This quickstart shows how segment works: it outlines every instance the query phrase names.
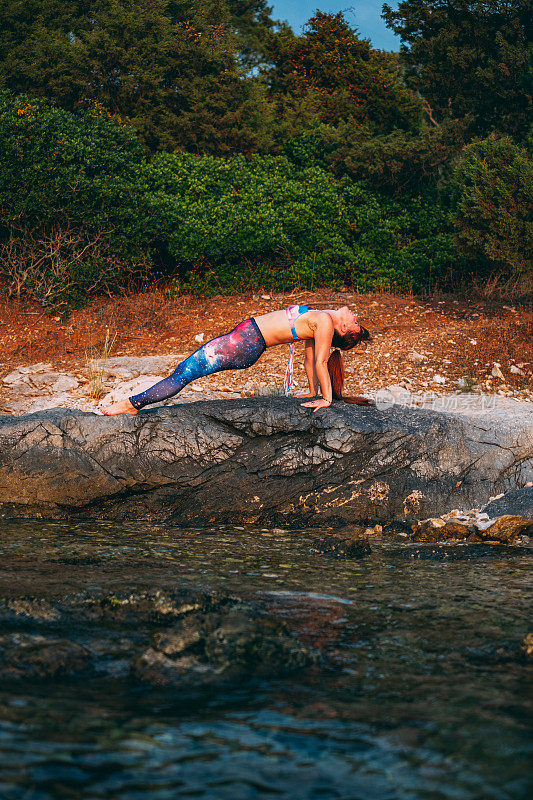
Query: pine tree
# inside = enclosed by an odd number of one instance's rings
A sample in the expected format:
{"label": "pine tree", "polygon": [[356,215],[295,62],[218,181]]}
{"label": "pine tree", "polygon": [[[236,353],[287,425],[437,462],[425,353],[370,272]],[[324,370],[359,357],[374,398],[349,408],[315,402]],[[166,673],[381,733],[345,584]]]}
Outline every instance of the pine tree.
{"label": "pine tree", "polygon": [[471,135],[485,135],[493,131],[510,133],[520,140],[527,136],[531,116],[532,90],[530,61],[531,49],[529,30],[531,15],[531,0],[403,0],[396,11],[385,3],[382,13],[389,27],[402,37],[401,58],[406,67],[408,84],[420,92],[430,105],[434,117],[439,121],[447,117],[469,121]]}
{"label": "pine tree", "polygon": [[[95,0],[90,4],[81,0],[5,0],[0,7],[0,27],[4,34],[0,42],[0,86],[51,100],[58,106],[71,110],[91,104],[118,115],[135,127],[150,151],[184,149],[202,152],[225,153],[236,150],[251,151],[263,148],[266,115],[262,113],[263,95],[255,81],[246,79],[237,57],[240,45],[252,53],[252,44],[244,46],[254,28],[253,9],[243,17],[242,27],[246,29],[241,45],[226,2],[185,0]],[[269,16],[259,1],[254,13]]]}
{"label": "pine tree", "polygon": [[385,133],[395,129],[416,130],[419,126],[421,110],[420,100],[404,84],[395,55],[372,49],[369,41],[359,37],[357,31],[350,27],[341,13],[335,15],[319,12],[309,20],[302,36],[297,36],[289,29],[285,29],[271,37],[270,55],[273,67],[266,72],[272,96],[276,98],[282,114],[297,106],[300,116],[310,115],[323,124],[336,125],[350,120],[356,125],[366,125],[374,133]]}

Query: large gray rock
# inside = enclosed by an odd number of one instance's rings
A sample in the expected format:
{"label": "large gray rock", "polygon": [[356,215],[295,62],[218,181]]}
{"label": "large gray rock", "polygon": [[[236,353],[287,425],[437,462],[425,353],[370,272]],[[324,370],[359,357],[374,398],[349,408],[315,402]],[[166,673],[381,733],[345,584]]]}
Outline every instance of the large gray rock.
{"label": "large gray rock", "polygon": [[480,507],[496,494],[523,486],[533,475],[531,418],[525,410],[521,418],[500,415],[477,417],[398,407],[382,410],[335,403],[329,410],[313,413],[291,398],[254,398],[242,400],[202,402],[157,409],[134,416],[107,417],[59,408],[21,417],[0,416],[0,512],[5,516],[64,517],[82,515],[94,518],[151,518],[206,522],[245,521],[253,522],[280,521],[314,525],[340,518],[349,521],[376,519],[407,521],[434,516],[453,508]]}
{"label": "large gray rock", "polygon": [[520,515],[527,519],[533,519],[533,486],[509,491],[502,497],[492,501],[485,506],[483,510],[492,518],[498,517],[504,515]]}
{"label": "large gray rock", "polygon": [[186,356],[183,354],[170,354],[163,356],[147,356],[143,357],[135,356],[118,356],[110,358],[94,359],[90,362],[93,369],[101,370],[104,375],[125,378],[130,378],[141,375],[150,375],[157,374],[160,378],[165,376],[170,368],[180,362]]}

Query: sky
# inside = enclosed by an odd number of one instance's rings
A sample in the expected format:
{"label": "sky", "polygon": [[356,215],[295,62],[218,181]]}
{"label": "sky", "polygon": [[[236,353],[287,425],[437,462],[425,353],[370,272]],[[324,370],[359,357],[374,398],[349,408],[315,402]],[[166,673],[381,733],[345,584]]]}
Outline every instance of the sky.
{"label": "sky", "polygon": [[[272,18],[288,21],[295,33],[301,33],[301,26],[313,15],[317,8],[324,12],[333,13],[343,11],[346,19],[351,26],[357,28],[361,37],[370,39],[373,47],[380,49],[393,50],[399,51],[400,41],[385,24],[380,15],[384,0],[319,0],[269,0],[269,5],[273,5]],[[394,8],[398,4],[393,0],[388,0],[389,5]]]}

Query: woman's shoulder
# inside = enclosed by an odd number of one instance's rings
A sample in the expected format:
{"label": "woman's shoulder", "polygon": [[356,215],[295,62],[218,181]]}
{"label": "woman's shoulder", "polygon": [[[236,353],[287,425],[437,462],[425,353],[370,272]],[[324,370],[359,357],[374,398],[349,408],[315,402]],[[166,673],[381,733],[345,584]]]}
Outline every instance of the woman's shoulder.
{"label": "woman's shoulder", "polygon": [[322,311],[318,309],[309,309],[306,315],[306,319],[312,327],[319,327],[322,329],[333,329],[333,322],[330,315],[326,311]]}

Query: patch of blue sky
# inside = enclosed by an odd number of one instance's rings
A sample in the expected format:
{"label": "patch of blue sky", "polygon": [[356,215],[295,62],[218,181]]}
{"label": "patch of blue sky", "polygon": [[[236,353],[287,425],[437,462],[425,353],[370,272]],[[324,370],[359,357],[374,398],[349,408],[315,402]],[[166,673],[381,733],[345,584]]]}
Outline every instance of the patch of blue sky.
{"label": "patch of blue sky", "polygon": [[[385,21],[380,17],[383,3],[379,0],[355,0],[344,2],[337,0],[321,0],[318,4],[316,0],[270,0],[269,4],[273,6],[272,18],[286,21],[290,24],[295,33],[300,34],[304,25],[317,9],[329,13],[343,12],[348,23],[353,27],[357,29],[361,37],[370,39],[373,47],[384,50],[398,51],[400,46],[400,39],[386,26]],[[398,3],[393,0],[388,0],[390,7],[396,7]]]}

